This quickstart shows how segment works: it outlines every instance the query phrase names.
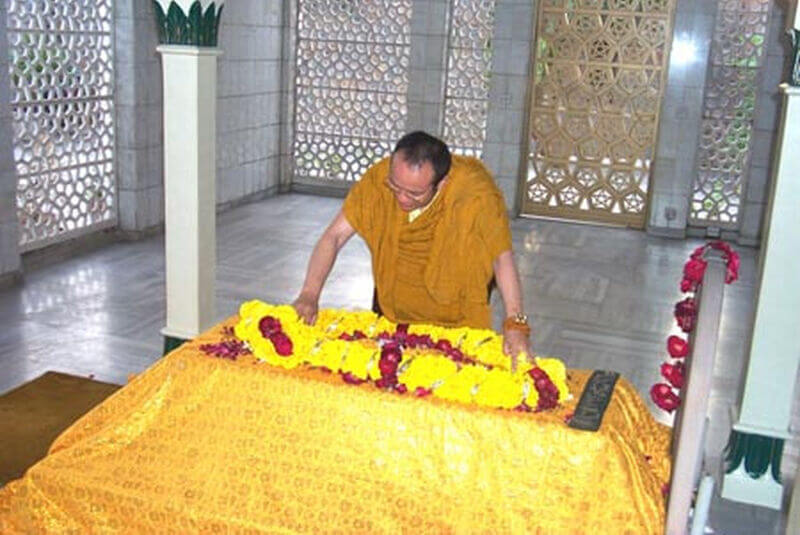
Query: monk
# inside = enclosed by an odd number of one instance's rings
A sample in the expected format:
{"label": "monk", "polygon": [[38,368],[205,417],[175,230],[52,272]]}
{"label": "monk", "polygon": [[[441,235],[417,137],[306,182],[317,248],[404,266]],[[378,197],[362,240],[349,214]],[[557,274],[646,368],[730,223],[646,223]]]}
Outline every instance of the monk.
{"label": "monk", "polygon": [[299,316],[309,323],[316,321],[320,294],[339,251],[356,232],[370,248],[378,309],[389,319],[398,323],[426,323],[449,327],[492,328],[488,289],[494,278],[503,298],[506,319],[503,324],[504,350],[515,361],[522,354],[530,359],[530,330],[523,306],[519,277],[513,256],[510,229],[503,197],[486,168],[476,158],[452,155],[444,142],[424,132],[418,131],[406,135],[398,141],[390,157],[375,163],[350,190],[343,205],[314,248],[301,292],[293,304]]}

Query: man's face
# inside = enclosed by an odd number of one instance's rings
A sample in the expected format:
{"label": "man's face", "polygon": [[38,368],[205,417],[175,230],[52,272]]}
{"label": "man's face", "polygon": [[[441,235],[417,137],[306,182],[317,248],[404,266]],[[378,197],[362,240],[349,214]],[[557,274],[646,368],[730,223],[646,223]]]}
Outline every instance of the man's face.
{"label": "man's face", "polygon": [[[401,153],[396,153],[391,157],[390,171],[385,184],[393,193],[401,209],[407,212],[420,208],[428,204],[435,194],[437,188],[434,184],[435,173],[432,164],[426,161],[420,165],[408,164]],[[438,186],[442,186],[444,179]]]}

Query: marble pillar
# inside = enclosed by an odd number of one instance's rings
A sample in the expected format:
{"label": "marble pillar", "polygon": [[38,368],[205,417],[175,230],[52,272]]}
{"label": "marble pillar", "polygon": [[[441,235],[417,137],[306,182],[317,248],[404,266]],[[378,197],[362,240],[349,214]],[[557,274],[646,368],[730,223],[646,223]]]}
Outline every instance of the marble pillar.
{"label": "marble pillar", "polygon": [[166,325],[162,330],[165,340],[165,353],[213,325],[215,316],[216,228],[216,137],[217,59],[222,51],[216,47],[219,20],[224,4],[207,0],[155,0],[154,7],[161,45],[157,49],[161,55],[163,72],[165,201],[166,288],[167,298]]}

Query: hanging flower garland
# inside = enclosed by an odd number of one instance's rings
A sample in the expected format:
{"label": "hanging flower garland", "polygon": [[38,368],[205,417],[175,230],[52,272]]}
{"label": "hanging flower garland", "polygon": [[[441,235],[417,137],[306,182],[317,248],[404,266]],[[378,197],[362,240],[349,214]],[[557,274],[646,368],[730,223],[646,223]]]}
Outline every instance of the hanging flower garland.
{"label": "hanging flower garland", "polygon": [[371,383],[381,389],[398,393],[410,392],[420,397],[430,395],[443,399],[491,407],[529,411],[549,410],[571,397],[566,382],[566,368],[559,359],[536,357],[534,364],[522,361],[512,373],[510,358],[503,354],[501,336],[490,330],[463,328],[448,329],[436,326],[395,324],[371,312],[361,311],[321,310],[314,325],[306,325],[289,305],[276,306],[255,300],[243,303],[240,308],[240,318],[233,331],[236,337],[250,349],[255,357],[272,365],[290,369],[302,366],[321,368],[338,374],[349,384]]}
{"label": "hanging flower garland", "polygon": [[[688,335],[693,331],[696,325],[698,304],[695,295],[702,284],[707,262],[703,257],[708,248],[722,251],[726,264],[726,275],[725,282],[730,284],[739,278],[740,256],[725,241],[713,241],[695,249],[684,266],[680,288],[681,292],[690,294],[675,305],[674,314],[678,327]],[[658,407],[670,413],[677,409],[680,404],[680,392],[684,383],[686,366],[684,360],[690,353],[689,340],[676,335],[670,335],[667,340],[667,351],[672,361],[662,363],[660,370],[662,377],[667,380],[653,385],[650,391],[651,397]]]}

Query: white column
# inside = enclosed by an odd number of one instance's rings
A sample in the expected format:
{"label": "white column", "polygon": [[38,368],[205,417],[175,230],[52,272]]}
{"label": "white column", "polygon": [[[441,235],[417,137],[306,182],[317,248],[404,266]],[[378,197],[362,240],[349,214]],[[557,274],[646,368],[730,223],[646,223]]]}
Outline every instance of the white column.
{"label": "white column", "polygon": [[726,458],[727,466],[722,488],[722,497],[747,503],[780,509],[782,504],[783,488],[779,480],[781,455],[784,441],[790,437],[789,428],[797,367],[800,362],[800,339],[797,335],[800,304],[800,255],[797,248],[800,243],[800,125],[800,88],[782,84],[780,89],[784,95],[783,115],[778,138],[779,144],[760,259],[758,294],[746,378],[737,421],[734,425]]}
{"label": "white column", "polygon": [[216,256],[215,224],[216,126],[216,82],[217,58],[222,52],[216,48],[176,45],[161,45],[156,49],[162,54],[164,123],[165,215],[167,322],[161,333],[168,338],[188,340],[213,325],[215,317],[214,291]]}

